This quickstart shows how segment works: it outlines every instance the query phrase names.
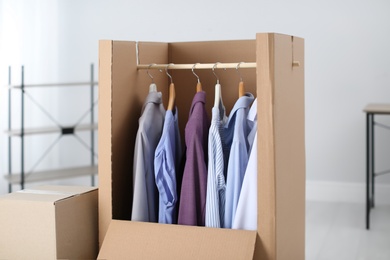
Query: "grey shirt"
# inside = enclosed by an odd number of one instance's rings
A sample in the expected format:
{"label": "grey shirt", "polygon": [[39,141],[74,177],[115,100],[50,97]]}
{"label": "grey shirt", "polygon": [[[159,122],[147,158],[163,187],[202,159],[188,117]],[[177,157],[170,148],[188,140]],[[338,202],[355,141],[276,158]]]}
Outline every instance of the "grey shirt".
{"label": "grey shirt", "polygon": [[158,220],[158,194],[155,180],[154,167],[154,153],[161,136],[165,117],[165,109],[162,103],[162,96],[161,92],[149,92],[142,110],[142,114],[139,120],[139,126],[136,138],[134,154],[133,175],[133,194],[132,221],[157,222]]}

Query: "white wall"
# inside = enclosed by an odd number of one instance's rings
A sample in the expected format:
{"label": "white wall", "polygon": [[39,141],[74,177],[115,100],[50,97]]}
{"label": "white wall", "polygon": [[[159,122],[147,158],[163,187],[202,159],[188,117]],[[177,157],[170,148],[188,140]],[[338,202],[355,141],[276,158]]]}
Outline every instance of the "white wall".
{"label": "white wall", "polygon": [[[305,38],[306,72],[306,139],[307,179],[314,181],[349,182],[364,182],[365,158],[365,119],[362,109],[369,102],[389,102],[390,92],[390,21],[390,2],[385,0],[363,1],[332,0],[312,1],[307,0],[291,1],[286,0],[262,1],[226,1],[218,0],[182,1],[176,0],[120,1],[87,0],[49,1],[17,1],[0,1],[1,32],[0,51],[1,55],[0,68],[1,82],[6,84],[6,64],[35,64],[37,73],[45,75],[45,80],[83,80],[88,74],[89,63],[98,63],[98,39],[157,41],[190,41],[240,39],[253,39],[256,32],[277,32],[295,35]],[[378,158],[378,168],[390,168],[386,158],[390,151],[390,134],[382,131],[378,134],[382,138],[379,150],[383,153]],[[10,7],[21,16],[12,16],[16,24],[3,23]],[[5,173],[6,154],[1,149],[1,167]],[[0,179],[0,191],[4,192],[6,184]],[[5,124],[2,111],[2,130]],[[390,177],[381,177],[385,181],[390,181]],[[7,143],[2,139],[1,147]]]}

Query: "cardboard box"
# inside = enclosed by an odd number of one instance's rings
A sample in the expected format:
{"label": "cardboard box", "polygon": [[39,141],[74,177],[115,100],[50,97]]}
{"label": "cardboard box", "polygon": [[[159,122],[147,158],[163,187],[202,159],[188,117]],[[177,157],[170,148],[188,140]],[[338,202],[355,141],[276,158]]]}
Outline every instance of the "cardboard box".
{"label": "cardboard box", "polygon": [[[304,39],[286,35],[270,33],[259,33],[254,40],[238,40],[206,42],[162,43],[115,41],[108,40],[100,41],[99,52],[99,239],[101,247],[98,259],[152,259],[304,259],[305,229],[305,165],[304,108]],[[252,92],[258,99],[258,222],[258,231],[245,231],[136,222],[130,221],[132,200],[132,160],[139,117],[151,80],[145,71],[137,70],[137,61],[141,64],[166,63],[185,64],[225,62],[227,63],[256,62],[256,69],[240,69],[247,91]],[[192,99],[196,91],[196,79],[189,70],[171,70],[171,74],[176,87],[176,101],[179,111],[179,127],[183,135]],[[216,70],[222,86],[223,103],[229,113],[238,97],[238,88],[239,76],[235,70]],[[206,94],[206,109],[211,115],[216,79],[211,70],[196,70]],[[163,103],[167,105],[169,80],[164,73],[150,71],[158,88],[163,94]]]}
{"label": "cardboard box", "polygon": [[256,235],[256,231],[249,231],[208,228],[206,233],[203,227],[172,225],[165,225],[153,223],[144,223],[128,221],[112,220],[105,238],[102,249],[99,253],[98,259],[198,259],[230,259],[234,260],[245,259],[252,259],[255,247]]}
{"label": "cardboard box", "polygon": [[28,189],[13,193],[0,197],[0,259],[96,259],[98,252],[98,192],[96,188],[86,187],[56,186],[42,186],[32,189]]}

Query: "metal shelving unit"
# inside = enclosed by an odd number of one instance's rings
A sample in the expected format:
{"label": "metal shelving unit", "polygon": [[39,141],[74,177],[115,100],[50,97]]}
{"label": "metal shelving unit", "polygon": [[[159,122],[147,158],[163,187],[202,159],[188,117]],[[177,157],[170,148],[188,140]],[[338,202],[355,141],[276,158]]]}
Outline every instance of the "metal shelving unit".
{"label": "metal shelving unit", "polygon": [[[97,128],[97,124],[94,118],[94,108],[98,102],[94,100],[94,94],[95,88],[99,83],[94,81],[94,64],[90,65],[90,81],[86,82],[35,84],[25,84],[24,79],[24,66],[21,67],[21,85],[11,85],[11,67],[9,67],[8,93],[8,128],[5,132],[8,136],[8,174],[4,177],[8,182],[8,190],[12,193],[12,185],[19,184],[23,190],[26,183],[84,176],[91,176],[91,185],[95,186],[95,174],[97,174],[97,166],[95,163],[95,157],[97,157],[94,141]],[[25,89],[40,87],[73,87],[78,87],[83,86],[90,87],[90,107],[74,125],[70,125],[64,126],[58,123],[51,114],[40,105]],[[90,151],[90,164],[86,166],[40,171],[34,171],[34,168],[41,162],[60,139],[65,135],[72,135],[84,145]],[[30,135],[47,134],[50,133],[59,133],[59,137],[54,142],[44,153],[35,164],[32,170],[26,173],[25,166],[25,138]],[[57,125],[53,127],[26,128],[25,125],[25,97],[27,97],[45,114]],[[20,129],[12,129],[12,90],[16,89],[21,91],[21,116]],[[17,137],[21,138],[20,173],[14,173],[12,169],[12,137]],[[89,145],[82,141],[76,134],[81,131],[90,131],[90,143]],[[90,114],[90,124],[81,124],[82,120],[86,118]]]}

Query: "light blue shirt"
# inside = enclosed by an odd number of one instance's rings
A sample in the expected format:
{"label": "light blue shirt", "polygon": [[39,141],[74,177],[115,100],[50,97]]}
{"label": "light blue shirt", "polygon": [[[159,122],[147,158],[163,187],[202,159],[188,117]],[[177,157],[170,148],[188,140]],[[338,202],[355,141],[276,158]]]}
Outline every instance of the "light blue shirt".
{"label": "light blue shirt", "polygon": [[224,228],[232,228],[233,220],[235,214],[240,194],[243,180],[248,161],[248,157],[249,149],[248,136],[251,130],[251,126],[247,123],[247,118],[250,104],[253,102],[254,98],[251,93],[247,93],[238,99],[233,108],[230,114],[225,133],[228,141],[232,140],[227,168],[226,192],[225,213]]}
{"label": "light blue shirt", "polygon": [[250,149],[248,163],[243,181],[240,195],[235,215],[233,219],[233,223],[232,228],[235,229],[253,230],[257,230],[257,212],[258,214],[257,205],[257,138],[257,100],[256,98],[252,105],[248,115],[248,123],[253,126],[252,130],[248,137],[249,144],[252,144],[251,151]]}
{"label": "light blue shirt", "polygon": [[154,164],[155,178],[159,196],[159,223],[172,224],[177,223],[177,207],[178,201],[176,176],[181,158],[181,150],[180,135],[178,125],[178,111],[175,107],[175,114],[171,110],[166,111],[164,125],[162,135],[155,152]]}
{"label": "light blue shirt", "polygon": [[225,113],[225,109],[220,102],[220,107],[212,107],[212,118],[209,131],[208,148],[208,165],[207,188],[206,201],[205,224],[208,227],[212,227],[219,228],[224,227],[225,195],[225,189],[224,162],[224,154],[223,152],[224,148],[223,138],[222,138],[224,126],[227,120]]}

